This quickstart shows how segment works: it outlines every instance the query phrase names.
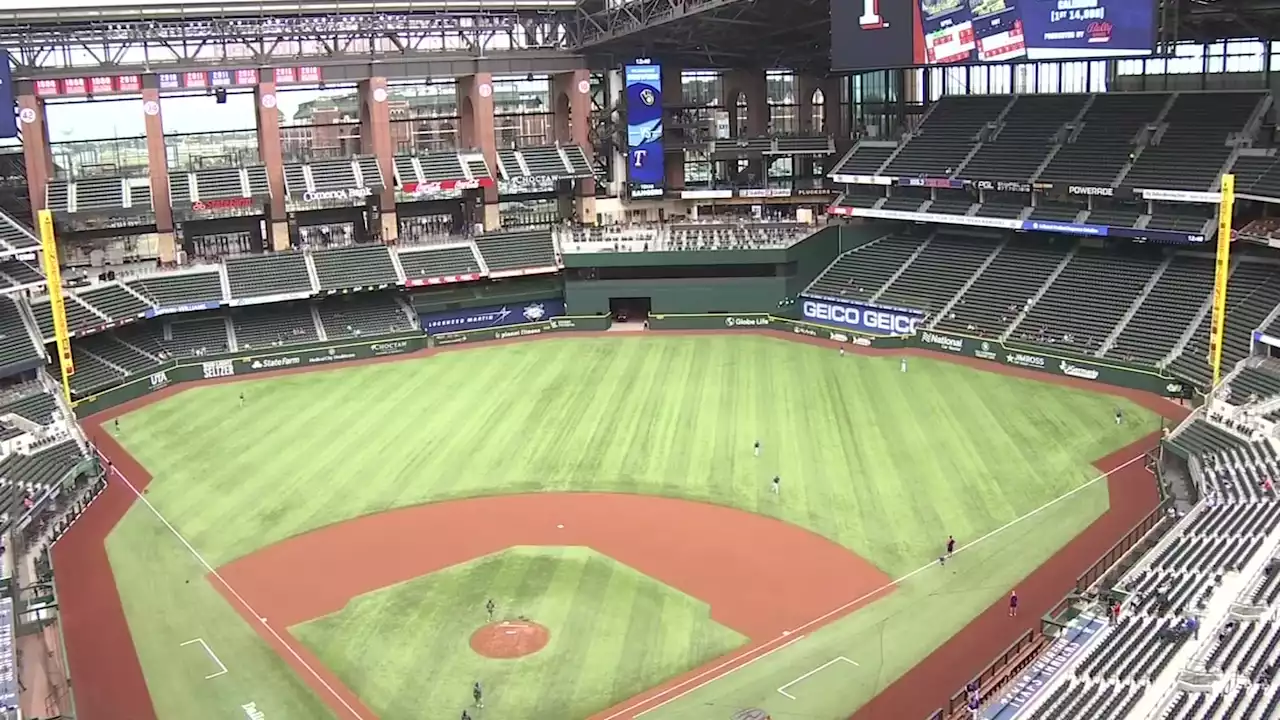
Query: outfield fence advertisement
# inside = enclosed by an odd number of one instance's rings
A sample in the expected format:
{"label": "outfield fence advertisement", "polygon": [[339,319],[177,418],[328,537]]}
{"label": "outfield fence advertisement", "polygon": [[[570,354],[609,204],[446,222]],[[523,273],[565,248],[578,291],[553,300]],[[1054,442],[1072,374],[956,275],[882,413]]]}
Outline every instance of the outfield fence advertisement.
{"label": "outfield fence advertisement", "polygon": [[996,362],[1006,365],[1150,392],[1166,396],[1182,396],[1183,383],[1172,376],[1163,375],[1152,369],[1098,360],[1090,360],[1054,355],[1034,349],[1010,347],[999,341],[956,335],[925,330],[914,336],[910,344],[926,349]]}
{"label": "outfield fence advertisement", "polygon": [[548,320],[565,314],[565,301],[561,298],[550,298],[535,301],[440,312],[424,313],[419,316],[422,330],[430,335],[504,326]]}
{"label": "outfield fence advertisement", "polygon": [[[796,334],[877,349],[914,347],[1058,375],[1150,392],[1169,397],[1182,397],[1185,387],[1180,380],[1140,366],[1055,355],[1033,349],[1012,347],[998,341],[924,330],[908,334],[884,335],[883,328],[898,323],[916,329],[921,319],[908,312],[830,302],[816,303],[814,308],[803,307],[812,301],[802,302],[802,314],[807,318],[821,318],[821,322],[804,322],[766,314],[738,314],[656,315],[649,319],[652,330],[678,330],[757,329]],[[874,320],[875,333],[855,329],[866,326],[866,313],[859,313],[854,321],[853,310],[870,310],[880,316],[891,316],[893,320]]]}
{"label": "outfield fence advertisement", "polygon": [[543,321],[483,328],[458,332],[439,333],[431,336],[431,344],[435,346],[447,346],[468,343],[521,338],[570,331],[603,331],[609,328],[611,321],[608,316],[566,316]]}
{"label": "outfield fence advertisement", "polygon": [[887,308],[868,304],[840,302],[807,298],[800,301],[802,314],[805,319],[818,323],[837,326],[857,332],[874,335],[908,335],[916,333],[924,318],[920,311],[897,308]]}

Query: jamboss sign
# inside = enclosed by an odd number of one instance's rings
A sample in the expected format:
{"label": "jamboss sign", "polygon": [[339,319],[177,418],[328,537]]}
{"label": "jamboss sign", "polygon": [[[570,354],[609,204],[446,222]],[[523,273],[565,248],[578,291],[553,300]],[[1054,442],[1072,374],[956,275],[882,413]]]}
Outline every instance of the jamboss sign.
{"label": "jamboss sign", "polygon": [[802,302],[802,313],[805,318],[821,323],[837,325],[868,334],[883,335],[909,335],[915,333],[923,319],[921,316],[905,312],[869,306],[810,300]]}

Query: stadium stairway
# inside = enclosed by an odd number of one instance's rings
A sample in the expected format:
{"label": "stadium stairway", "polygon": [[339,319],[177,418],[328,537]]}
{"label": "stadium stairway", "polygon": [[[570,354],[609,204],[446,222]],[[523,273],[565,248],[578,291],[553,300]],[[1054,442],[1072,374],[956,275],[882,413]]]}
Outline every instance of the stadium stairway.
{"label": "stadium stairway", "polygon": [[936,329],[938,324],[942,319],[946,318],[979,278],[983,275],[1009,243],[1011,236],[1005,236],[995,245],[993,249],[944,306],[940,309],[936,315],[928,319],[926,327],[930,329]]}
{"label": "stadium stairway", "polygon": [[1161,279],[1173,261],[1173,255],[1168,255],[1151,275],[1139,293],[1133,300],[1125,313],[1115,325],[1110,333],[1104,340],[1101,347],[1094,353],[1098,357],[1104,357],[1114,346],[1117,339],[1123,332]]}
{"label": "stadium stairway", "polygon": [[999,338],[1002,342],[1008,339],[1017,329],[1048,291],[1049,289],[1070,263],[1079,249],[1078,243],[1062,259],[1045,281],[1017,315],[1012,322],[1001,334]]}

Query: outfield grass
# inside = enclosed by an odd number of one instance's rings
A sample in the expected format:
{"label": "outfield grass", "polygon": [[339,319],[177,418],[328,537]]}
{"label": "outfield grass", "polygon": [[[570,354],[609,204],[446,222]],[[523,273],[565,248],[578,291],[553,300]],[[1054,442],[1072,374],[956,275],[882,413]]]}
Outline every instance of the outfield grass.
{"label": "outfield grass", "polygon": [[[292,632],[351,687],[382,720],[419,720],[425,717],[455,718],[472,703],[471,682],[480,681],[485,689],[485,711],[476,717],[521,720],[585,717],[741,646],[747,638],[710,620],[710,607],[612,560],[584,548],[517,548],[355,598],[342,611],[292,628]],[[469,636],[487,621],[482,609],[488,597],[497,599],[500,619],[528,618],[550,629],[550,642],[541,652],[515,660],[485,659],[470,650]],[[408,678],[449,681],[405,682]]]}
{"label": "outfield grass", "polygon": [[[770,515],[813,530],[863,555],[893,577],[905,574],[936,556],[947,532],[965,543],[1092,479],[1092,461],[1159,428],[1155,416],[1126,400],[917,358],[903,375],[895,357],[852,357],[767,337],[649,337],[569,339],[452,352],[428,359],[197,388],[122,418],[121,441],[156,476],[147,497],[216,566],[292,535],[363,514],[443,499],[535,491],[587,490],[647,493],[713,502]],[[930,623],[889,625],[902,649],[885,657],[883,676],[908,668],[1105,510],[1105,488],[1100,484],[1056,507],[1063,516],[984,573],[980,588],[953,580],[921,591],[913,616],[930,618]],[[142,521],[135,509],[111,538],[111,555],[138,644],[169,647],[201,633],[252,634],[228,608],[221,625],[187,604],[183,575],[157,572],[133,550],[146,535],[130,527]],[[162,717],[209,718],[226,716],[194,705],[172,667],[144,653],[144,668],[154,694],[171,707],[191,709]],[[783,502],[775,502],[766,485],[774,473],[783,477]],[[280,705],[298,704],[297,688],[279,682]],[[1114,426],[1115,408],[1125,411],[1126,425]],[[764,457],[752,458],[751,444],[762,441]]]}

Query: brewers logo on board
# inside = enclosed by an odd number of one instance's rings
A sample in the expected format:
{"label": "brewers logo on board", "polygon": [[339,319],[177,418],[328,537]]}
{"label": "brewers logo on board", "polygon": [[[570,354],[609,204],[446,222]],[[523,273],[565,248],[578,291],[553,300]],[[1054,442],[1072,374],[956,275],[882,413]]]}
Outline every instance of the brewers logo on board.
{"label": "brewers logo on board", "polygon": [[649,88],[645,88],[640,91],[639,96],[642,103],[647,106],[653,106],[656,102],[656,95],[653,89]]}

